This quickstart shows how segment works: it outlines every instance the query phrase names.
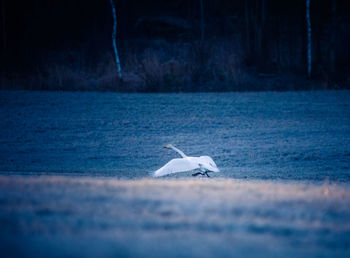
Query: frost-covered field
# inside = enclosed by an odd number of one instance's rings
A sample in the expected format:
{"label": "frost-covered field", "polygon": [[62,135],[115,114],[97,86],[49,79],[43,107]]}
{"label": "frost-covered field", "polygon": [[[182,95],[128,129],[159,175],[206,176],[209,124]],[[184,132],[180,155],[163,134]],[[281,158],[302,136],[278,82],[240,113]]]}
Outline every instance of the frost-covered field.
{"label": "frost-covered field", "polygon": [[337,183],[316,184],[293,182],[217,179],[121,180],[109,178],[39,176],[0,176],[0,192],[1,200],[0,217],[1,221],[0,248],[9,255],[40,257],[56,256],[119,257],[289,257],[350,257],[350,189],[347,184]]}
{"label": "frost-covered field", "polygon": [[302,182],[293,182],[220,179],[179,179],[157,180],[146,179],[134,180],[123,180],[108,178],[45,176],[0,176],[0,191],[1,201],[0,216],[1,222],[0,247],[10,255],[37,257],[57,256],[118,257],[284,257],[350,257],[350,186],[343,183],[333,183],[313,184]]}
{"label": "frost-covered field", "polygon": [[250,93],[194,94],[129,94],[95,93],[41,92],[0,92],[0,171],[18,172],[69,173],[107,175],[122,178],[147,177],[149,172],[158,168],[177,155],[174,151],[162,149],[163,144],[172,143],[189,155],[210,155],[222,170],[224,177],[258,179],[330,180],[350,181],[350,91],[320,91],[318,92],[298,92],[276,93],[272,92]]}
{"label": "frost-covered field", "polygon": [[[37,256],[141,257],[350,257],[350,91],[236,93],[212,94],[135,94],[1,91],[0,97],[0,248],[2,256]],[[178,155],[174,152],[161,147],[171,142],[190,156],[211,155],[222,172],[210,178],[192,178],[189,172],[159,179],[152,179],[148,174]]]}

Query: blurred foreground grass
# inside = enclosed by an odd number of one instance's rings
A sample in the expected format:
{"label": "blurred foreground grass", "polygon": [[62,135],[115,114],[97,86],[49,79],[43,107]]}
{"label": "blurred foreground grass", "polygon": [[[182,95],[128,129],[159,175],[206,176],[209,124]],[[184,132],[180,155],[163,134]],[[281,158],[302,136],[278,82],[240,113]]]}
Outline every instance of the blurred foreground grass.
{"label": "blurred foreground grass", "polygon": [[0,179],[0,246],[5,256],[34,257],[52,256],[123,257],[254,257],[344,257],[350,255],[350,188],[348,184],[324,182],[315,183],[290,181],[246,180],[198,178],[192,179],[155,179],[121,180],[111,178],[87,177],[2,175]]}

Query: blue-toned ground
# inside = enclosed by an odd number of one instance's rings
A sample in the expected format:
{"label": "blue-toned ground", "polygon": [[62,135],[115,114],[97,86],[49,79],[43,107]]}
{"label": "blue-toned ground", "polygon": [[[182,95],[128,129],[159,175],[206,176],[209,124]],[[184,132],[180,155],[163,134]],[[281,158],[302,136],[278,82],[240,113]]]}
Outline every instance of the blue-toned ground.
{"label": "blue-toned ground", "polygon": [[[181,94],[135,94],[1,91],[0,97],[0,249],[9,256],[59,256],[180,257],[345,257],[350,255],[350,91],[342,91]],[[160,179],[152,179],[148,174],[178,155],[172,151],[161,147],[170,142],[191,156],[211,155],[222,172],[210,178],[192,178],[191,173],[182,173]]]}

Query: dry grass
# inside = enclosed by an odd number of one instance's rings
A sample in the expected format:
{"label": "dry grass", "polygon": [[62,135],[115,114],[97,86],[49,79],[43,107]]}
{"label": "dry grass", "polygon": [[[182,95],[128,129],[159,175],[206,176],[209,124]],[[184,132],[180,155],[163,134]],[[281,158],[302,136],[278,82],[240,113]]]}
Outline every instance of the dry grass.
{"label": "dry grass", "polygon": [[[294,79],[284,79],[272,73],[269,80],[262,79],[256,69],[247,67],[245,63],[245,55],[241,43],[236,39],[229,40],[214,40],[203,42],[198,41],[188,42],[171,42],[156,40],[144,42],[141,48],[132,47],[131,43],[126,49],[120,49],[123,73],[123,83],[117,78],[114,57],[112,52],[93,58],[89,52],[85,49],[63,52],[52,53],[41,60],[37,65],[34,71],[26,76],[16,74],[6,75],[1,73],[1,89],[69,90],[77,91],[82,90],[141,92],[187,92],[212,91],[288,90],[299,89],[324,89],[329,87],[329,79],[325,78],[319,85],[314,82],[312,87],[300,76],[293,75]],[[290,72],[285,72],[289,77],[294,73]],[[287,67],[292,66],[288,62]]]}

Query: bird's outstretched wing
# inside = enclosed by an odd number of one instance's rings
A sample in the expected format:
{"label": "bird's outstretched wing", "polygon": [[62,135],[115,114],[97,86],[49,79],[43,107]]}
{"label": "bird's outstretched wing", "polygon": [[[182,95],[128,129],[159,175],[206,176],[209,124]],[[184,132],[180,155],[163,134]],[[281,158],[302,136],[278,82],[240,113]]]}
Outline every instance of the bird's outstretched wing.
{"label": "bird's outstretched wing", "polygon": [[154,172],[153,176],[156,177],[164,176],[169,174],[181,172],[189,171],[200,168],[199,167],[197,163],[191,162],[188,160],[184,158],[177,158],[179,159],[174,159],[170,161],[162,167]]}

